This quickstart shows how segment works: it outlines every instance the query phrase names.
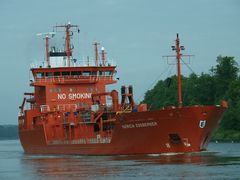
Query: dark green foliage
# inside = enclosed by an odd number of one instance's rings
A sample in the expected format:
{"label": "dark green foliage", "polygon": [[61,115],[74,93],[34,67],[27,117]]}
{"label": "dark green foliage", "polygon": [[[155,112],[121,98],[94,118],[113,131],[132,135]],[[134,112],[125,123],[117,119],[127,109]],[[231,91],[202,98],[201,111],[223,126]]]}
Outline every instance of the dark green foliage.
{"label": "dark green foliage", "polygon": [[238,79],[234,81],[231,83],[229,88],[225,95],[225,97],[228,101],[229,108],[227,112],[225,114],[220,125],[220,128],[223,129],[232,130],[236,130],[240,131],[240,80],[238,77]]}
{"label": "dark green foliage", "polygon": [[7,139],[17,139],[18,137],[18,126],[16,125],[0,125],[0,140]]}
{"label": "dark green foliage", "polygon": [[240,131],[232,130],[224,130],[218,129],[214,134],[212,138],[212,141],[221,141],[232,142],[230,141],[239,142],[240,140]]}
{"label": "dark green foliage", "polygon": [[237,63],[234,59],[234,57],[226,57],[218,56],[217,59],[217,63],[218,63],[215,68],[213,68],[214,77],[216,82],[215,86],[216,86],[217,91],[216,92],[216,100],[220,100],[222,97],[228,90],[232,82],[236,80],[238,77],[238,71],[239,71]]}
{"label": "dark green foliage", "polygon": [[153,109],[158,109],[159,107],[172,105],[177,103],[177,98],[176,94],[177,92],[177,88],[176,81],[177,83],[177,78],[178,77],[174,76],[172,77],[171,78],[171,83],[168,88],[168,86],[166,83],[166,81],[161,80],[157,83],[153,89],[146,92],[144,100],[145,103],[149,104],[150,108]]}
{"label": "dark green foliage", "polygon": [[[219,104],[223,100],[227,100],[229,107],[226,113],[225,113],[219,126],[219,130],[214,134],[218,137],[231,138],[240,140],[240,78],[238,75],[239,70],[237,62],[234,59],[234,57],[227,57],[217,56],[217,65],[211,68],[210,73],[208,74],[203,73],[199,76],[192,74],[188,77],[182,77],[183,91],[183,102],[185,106],[190,105],[208,105]],[[158,109],[171,105],[177,106],[177,77],[172,75],[171,79],[172,81],[170,85],[165,81],[161,80],[155,85],[153,89],[147,91],[144,98],[143,102],[149,104],[151,110]],[[223,132],[234,133],[229,135]],[[169,82],[168,78],[167,82]]]}
{"label": "dark green foliage", "polygon": [[202,104],[209,105],[214,104],[215,98],[215,83],[213,77],[208,74],[206,74],[202,73],[199,77],[194,74],[192,74],[188,77],[190,78],[185,78],[186,85],[184,86],[183,87],[183,91],[184,105],[191,105]]}

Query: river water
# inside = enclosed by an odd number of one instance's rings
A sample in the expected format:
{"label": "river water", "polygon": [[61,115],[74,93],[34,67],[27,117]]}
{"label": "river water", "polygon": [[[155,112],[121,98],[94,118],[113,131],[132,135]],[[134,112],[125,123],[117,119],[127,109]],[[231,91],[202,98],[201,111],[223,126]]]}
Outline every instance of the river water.
{"label": "river water", "polygon": [[32,155],[25,155],[18,140],[12,140],[10,141],[0,141],[0,180],[20,179],[29,180],[45,180],[65,179],[63,180],[79,179],[83,180],[88,179],[115,179],[113,180],[130,179],[146,180],[155,179],[240,179],[240,144],[236,143],[210,143],[207,152],[196,153],[163,155],[120,156],[87,156],[65,155],[54,156]]}

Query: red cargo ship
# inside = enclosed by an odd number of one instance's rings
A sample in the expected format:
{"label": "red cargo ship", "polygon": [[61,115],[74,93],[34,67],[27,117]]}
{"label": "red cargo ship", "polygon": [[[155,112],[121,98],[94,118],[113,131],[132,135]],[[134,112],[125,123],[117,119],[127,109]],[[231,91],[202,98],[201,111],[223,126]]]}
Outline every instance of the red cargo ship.
{"label": "red cargo ship", "polygon": [[[165,107],[158,110],[150,111],[147,104],[143,104],[135,105],[133,97],[133,90],[132,86],[122,86],[121,91],[121,102],[119,102],[118,93],[115,89],[110,92],[106,92],[106,85],[113,84],[117,82],[114,78],[116,71],[116,66],[112,63],[106,60],[105,55],[104,48],[101,49],[101,61],[99,57],[98,43],[94,43],[95,51],[95,59],[93,64],[88,58],[85,62],[80,62],[72,57],[72,50],[71,39],[74,31],[80,32],[78,26],[69,24],[54,27],[57,31],[61,27],[65,33],[65,51],[59,51],[53,46],[49,52],[49,39],[53,37],[56,33],[43,33],[38,35],[43,35],[46,43],[46,61],[40,65],[31,68],[33,79],[30,84],[34,89],[34,93],[24,93],[25,97],[20,107],[20,113],[18,118],[19,126],[19,137],[25,153],[38,154],[66,154],[99,155],[138,154],[153,154],[187,152],[196,152],[204,150],[208,144],[213,131],[216,127],[223,113],[227,109],[227,104],[223,101],[222,105],[202,106],[203,105],[187,106],[182,106],[182,100],[180,66],[181,51],[183,48],[180,44],[178,34],[174,48],[178,75],[178,99],[179,103],[177,106]],[[112,102],[108,102],[110,98]]]}

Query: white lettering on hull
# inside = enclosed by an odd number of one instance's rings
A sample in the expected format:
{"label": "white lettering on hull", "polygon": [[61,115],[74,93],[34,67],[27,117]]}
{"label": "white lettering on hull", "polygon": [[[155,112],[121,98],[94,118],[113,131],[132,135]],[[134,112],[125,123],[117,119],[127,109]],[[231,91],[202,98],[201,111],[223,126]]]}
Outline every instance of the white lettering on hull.
{"label": "white lettering on hull", "polygon": [[49,146],[50,145],[54,145],[69,144],[110,144],[111,142],[111,138],[109,137],[98,137],[96,138],[84,138],[72,140],[66,140],[62,141],[60,140],[48,141]]}
{"label": "white lettering on hull", "polygon": [[123,129],[140,128],[149,127],[153,127],[158,125],[157,122],[153,121],[155,122],[150,122],[138,123],[124,124],[122,126]]}
{"label": "white lettering on hull", "polygon": [[61,100],[67,99],[66,98],[66,94],[64,93],[60,93],[62,94],[56,94],[58,95],[58,99]]}
{"label": "white lettering on hull", "polygon": [[59,100],[65,100],[67,98],[70,100],[84,99],[88,99],[92,98],[92,94],[90,93],[71,93],[67,94],[63,93],[61,93],[57,94],[58,101]]}

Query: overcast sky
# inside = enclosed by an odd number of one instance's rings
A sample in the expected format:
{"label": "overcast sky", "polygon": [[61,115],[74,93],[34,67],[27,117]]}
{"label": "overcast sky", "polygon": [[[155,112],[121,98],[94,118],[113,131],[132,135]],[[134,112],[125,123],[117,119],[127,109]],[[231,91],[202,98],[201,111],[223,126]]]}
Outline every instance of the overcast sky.
{"label": "overcast sky", "polygon": [[[216,58],[218,55],[229,56],[234,56],[239,63],[240,61],[240,0],[166,0],[53,0],[0,0],[0,65],[1,85],[0,114],[1,112],[0,124],[17,124],[18,106],[22,103],[23,93],[31,91],[29,87],[29,71],[30,63],[36,60],[42,61],[44,57],[43,40],[35,35],[38,33],[52,31],[52,26],[59,24],[63,24],[69,21],[73,24],[79,25],[81,30],[80,35],[76,36],[75,43],[74,55],[76,59],[81,59],[88,55],[93,56],[93,51],[92,42],[96,40],[100,42],[105,48],[108,57],[113,59],[117,62],[118,68],[119,85],[114,87],[119,90],[120,85],[125,84],[126,85],[133,84],[135,92],[135,99],[142,100],[144,93],[150,86],[156,78],[162,79],[166,78],[167,74],[174,75],[176,68],[160,77],[159,76],[168,66],[162,57],[164,55],[173,54],[170,48],[174,43],[176,32],[180,34],[181,42],[186,48],[184,53],[196,55],[191,62],[191,67],[196,73],[207,72],[210,68],[216,64]],[[188,69],[183,67],[182,70],[184,75],[191,73]]]}

